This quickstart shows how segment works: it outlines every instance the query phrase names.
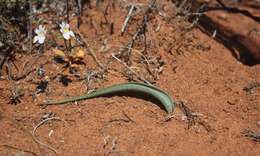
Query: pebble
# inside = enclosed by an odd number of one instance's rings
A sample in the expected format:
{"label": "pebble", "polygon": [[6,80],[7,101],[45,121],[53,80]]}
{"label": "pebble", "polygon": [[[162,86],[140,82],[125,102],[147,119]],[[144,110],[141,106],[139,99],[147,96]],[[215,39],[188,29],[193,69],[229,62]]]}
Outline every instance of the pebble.
{"label": "pebble", "polygon": [[256,124],[260,129],[260,120],[259,121],[258,120]]}

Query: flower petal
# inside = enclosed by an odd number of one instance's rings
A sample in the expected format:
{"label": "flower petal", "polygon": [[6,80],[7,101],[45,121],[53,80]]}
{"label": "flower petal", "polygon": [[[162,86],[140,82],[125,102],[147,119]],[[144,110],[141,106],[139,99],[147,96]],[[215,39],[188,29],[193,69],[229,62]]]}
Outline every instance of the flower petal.
{"label": "flower petal", "polygon": [[36,34],[40,34],[38,33],[40,32],[38,28],[36,28],[35,31]]}
{"label": "flower petal", "polygon": [[45,36],[41,36],[40,38],[39,36],[38,42],[41,44],[43,44],[45,40]]}
{"label": "flower petal", "polygon": [[70,36],[75,37],[74,32],[73,31],[69,31]]}
{"label": "flower petal", "polygon": [[63,35],[64,39],[69,40],[70,38],[70,34],[68,33],[63,33]]}
{"label": "flower petal", "polygon": [[65,23],[65,28],[68,28],[69,30],[70,27],[68,23]]}
{"label": "flower petal", "polygon": [[62,28],[60,29],[64,29],[66,27],[66,23],[63,21],[59,26]]}
{"label": "flower petal", "polygon": [[38,27],[41,32],[43,29],[44,29],[42,25],[38,25],[40,26]]}
{"label": "flower petal", "polygon": [[45,27],[41,25],[40,26],[39,28],[42,33],[46,33]]}
{"label": "flower petal", "polygon": [[35,43],[39,40],[39,36],[35,36],[33,39],[33,43]]}

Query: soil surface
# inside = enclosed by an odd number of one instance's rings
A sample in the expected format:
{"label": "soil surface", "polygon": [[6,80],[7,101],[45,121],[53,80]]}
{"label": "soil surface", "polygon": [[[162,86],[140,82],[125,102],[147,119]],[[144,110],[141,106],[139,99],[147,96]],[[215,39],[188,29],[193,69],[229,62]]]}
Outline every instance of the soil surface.
{"label": "soil surface", "polygon": [[[157,2],[157,10],[150,13],[145,35],[139,35],[136,39],[130,53],[122,52],[142,24],[148,2],[144,1],[136,2],[138,8],[129,23],[123,35],[121,32],[121,28],[128,13],[128,9],[123,2],[105,2],[100,3],[98,9],[94,3],[84,9],[81,18],[82,22],[79,29],[77,29],[77,16],[71,16],[70,24],[72,30],[80,32],[85,38],[103,68],[100,68],[87,49],[82,60],[72,63],[66,67],[66,63],[55,61],[54,46],[49,43],[43,48],[42,54],[29,54],[17,53],[14,63],[20,70],[32,70],[20,81],[8,80],[8,73],[3,72],[0,85],[0,155],[6,156],[23,155],[55,155],[55,151],[60,155],[93,155],[123,155],[153,156],[162,155],[169,156],[174,155],[187,156],[191,155],[206,156],[210,155],[255,156],[260,155],[260,145],[258,141],[246,136],[246,130],[260,134],[260,64],[249,66],[242,63],[222,44],[196,27],[191,28],[191,24],[182,16],[176,15],[176,8],[172,2],[164,1]],[[38,105],[49,99],[63,99],[70,96],[81,95],[93,90],[128,81],[148,81],[168,93],[177,102],[182,101],[192,112],[194,123],[189,126],[187,116],[177,106],[169,120],[167,114],[157,103],[142,95],[130,96],[113,96],[96,98],[63,105],[43,107]],[[241,14],[232,14],[235,18],[229,18],[219,12],[211,15],[225,20],[229,24],[234,26],[238,23],[237,19]],[[43,14],[48,29],[54,31],[47,37],[52,38],[60,31],[49,26],[51,16]],[[64,46],[63,39],[54,39],[59,46]],[[250,26],[241,24],[238,31],[246,30]],[[35,131],[35,135],[31,136],[34,128],[47,118]],[[260,13],[258,9],[253,9],[256,15]],[[39,74],[39,69],[43,69],[44,75]],[[33,137],[45,144],[38,144]],[[37,59],[33,64],[25,63]],[[72,39],[72,45],[76,45],[76,41]],[[260,26],[257,22],[255,28]],[[245,5],[248,9],[252,6]],[[124,55],[119,55],[120,50]],[[254,27],[251,23],[250,28]]]}

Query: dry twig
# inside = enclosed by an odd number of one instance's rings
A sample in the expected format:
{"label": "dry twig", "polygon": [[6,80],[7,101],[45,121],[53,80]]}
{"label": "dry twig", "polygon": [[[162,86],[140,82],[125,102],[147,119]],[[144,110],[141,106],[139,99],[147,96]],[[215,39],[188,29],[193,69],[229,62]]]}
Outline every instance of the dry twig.
{"label": "dry twig", "polygon": [[156,3],[156,0],[150,0],[148,8],[146,9],[144,14],[142,23],[138,28],[137,30],[128,43],[120,52],[120,57],[124,58],[128,65],[129,63],[130,65],[130,58],[133,46],[134,46],[134,43],[138,36],[139,36],[143,34],[145,35],[146,28],[149,21],[149,14],[153,11],[151,10],[155,7]]}
{"label": "dry twig", "polygon": [[245,130],[241,133],[245,135],[244,136],[248,137],[248,138],[252,139],[252,140],[260,143],[260,133],[254,132],[251,130],[245,129],[247,130]]}
{"label": "dry twig", "polygon": [[45,123],[51,120],[55,120],[64,121],[66,124],[66,122],[58,117],[51,117],[43,120],[35,126],[32,132],[32,137],[34,141],[40,145],[45,147],[49,149],[55,153],[55,155],[58,155],[58,152],[52,147],[42,142],[38,139],[37,139],[35,135],[37,128],[38,128]]}
{"label": "dry twig", "polygon": [[146,83],[151,85],[151,83],[141,76],[138,75],[140,74],[138,74],[130,67],[124,62],[117,57],[116,58],[115,54],[111,54],[113,55],[111,56],[119,62],[123,64],[129,71],[135,75],[142,81]]}

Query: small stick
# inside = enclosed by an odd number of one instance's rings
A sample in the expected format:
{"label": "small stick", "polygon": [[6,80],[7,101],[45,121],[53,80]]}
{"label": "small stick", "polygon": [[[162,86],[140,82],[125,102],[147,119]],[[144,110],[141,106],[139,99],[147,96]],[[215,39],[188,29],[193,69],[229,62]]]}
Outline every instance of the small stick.
{"label": "small stick", "polygon": [[29,29],[28,33],[29,41],[29,50],[31,54],[32,51],[32,22],[33,18],[32,5],[32,0],[29,0],[29,8],[30,12],[29,19]]}
{"label": "small stick", "polygon": [[117,61],[121,63],[130,71],[138,77],[139,77],[139,79],[150,85],[153,85],[151,83],[144,78],[140,76],[138,76],[138,74],[133,70],[124,62],[117,57],[116,58],[115,54],[112,54],[112,57],[117,60]]}
{"label": "small stick", "polygon": [[149,15],[152,11],[152,8],[155,7],[156,3],[156,0],[150,0],[148,8],[146,9],[144,15],[142,23],[138,28],[137,30],[130,41],[128,43],[126,47],[128,49],[126,53],[127,53],[127,56],[131,56],[130,55],[132,51],[132,49],[134,45],[134,43],[137,38],[140,34],[144,34],[145,36],[145,32],[146,30],[147,24],[149,21]]}
{"label": "small stick", "polygon": [[1,146],[3,147],[12,149],[17,151],[21,151],[21,152],[30,154],[34,156],[39,156],[37,154],[31,151],[22,149],[20,148],[9,145],[0,145]]}
{"label": "small stick", "polygon": [[147,63],[146,64],[144,63],[146,66],[147,70],[154,79],[157,79],[157,77],[153,72],[151,68],[151,65],[149,61],[145,55],[141,53],[139,54],[145,59],[143,60]]}
{"label": "small stick", "polygon": [[77,33],[80,37],[82,39],[83,43],[87,49],[87,52],[88,50],[90,54],[94,60],[102,70],[104,68],[104,66],[98,59],[94,52],[90,47],[88,43],[84,37],[83,34],[78,31],[77,32]]}
{"label": "small stick", "polygon": [[245,134],[243,135],[253,140],[254,141],[259,142],[260,144],[260,133],[254,132],[251,130],[247,129],[245,130],[241,133]]}
{"label": "small stick", "polygon": [[32,137],[34,141],[40,145],[41,145],[49,149],[54,152],[56,156],[58,156],[58,152],[52,147],[42,142],[38,139],[37,139],[35,135],[37,128],[38,128],[42,125],[48,121],[52,120],[56,120],[63,121],[63,120],[57,117],[50,117],[52,118],[48,118],[42,121],[35,126],[32,133]]}
{"label": "small stick", "polygon": [[182,10],[184,6],[187,2],[187,0],[183,0],[183,1],[179,6],[177,9],[177,13],[180,13]]}
{"label": "small stick", "polygon": [[67,0],[66,3],[66,10],[67,18],[66,16],[67,20],[67,23],[69,23],[69,0]]}
{"label": "small stick", "polygon": [[82,9],[82,0],[76,0],[77,4],[77,27],[79,28],[81,23]]}
{"label": "small stick", "polygon": [[69,53],[69,48],[67,44],[67,42],[64,38],[65,49],[66,47],[67,56]]}
{"label": "small stick", "polygon": [[130,21],[130,20],[132,16],[133,10],[134,12],[135,6],[133,5],[132,4],[129,10],[128,14],[125,20],[121,29],[121,34],[122,36],[125,31],[129,21]]}
{"label": "small stick", "polygon": [[35,63],[37,63],[37,62],[42,55],[38,56],[36,58],[32,58],[32,60],[30,64],[30,60],[27,61],[23,64],[22,68],[23,67],[22,69],[24,70],[20,71],[19,71],[17,76],[13,76],[12,74],[10,75],[12,80],[13,80],[17,81],[22,79],[26,77],[32,72],[36,70],[36,68],[31,68],[34,67]]}

